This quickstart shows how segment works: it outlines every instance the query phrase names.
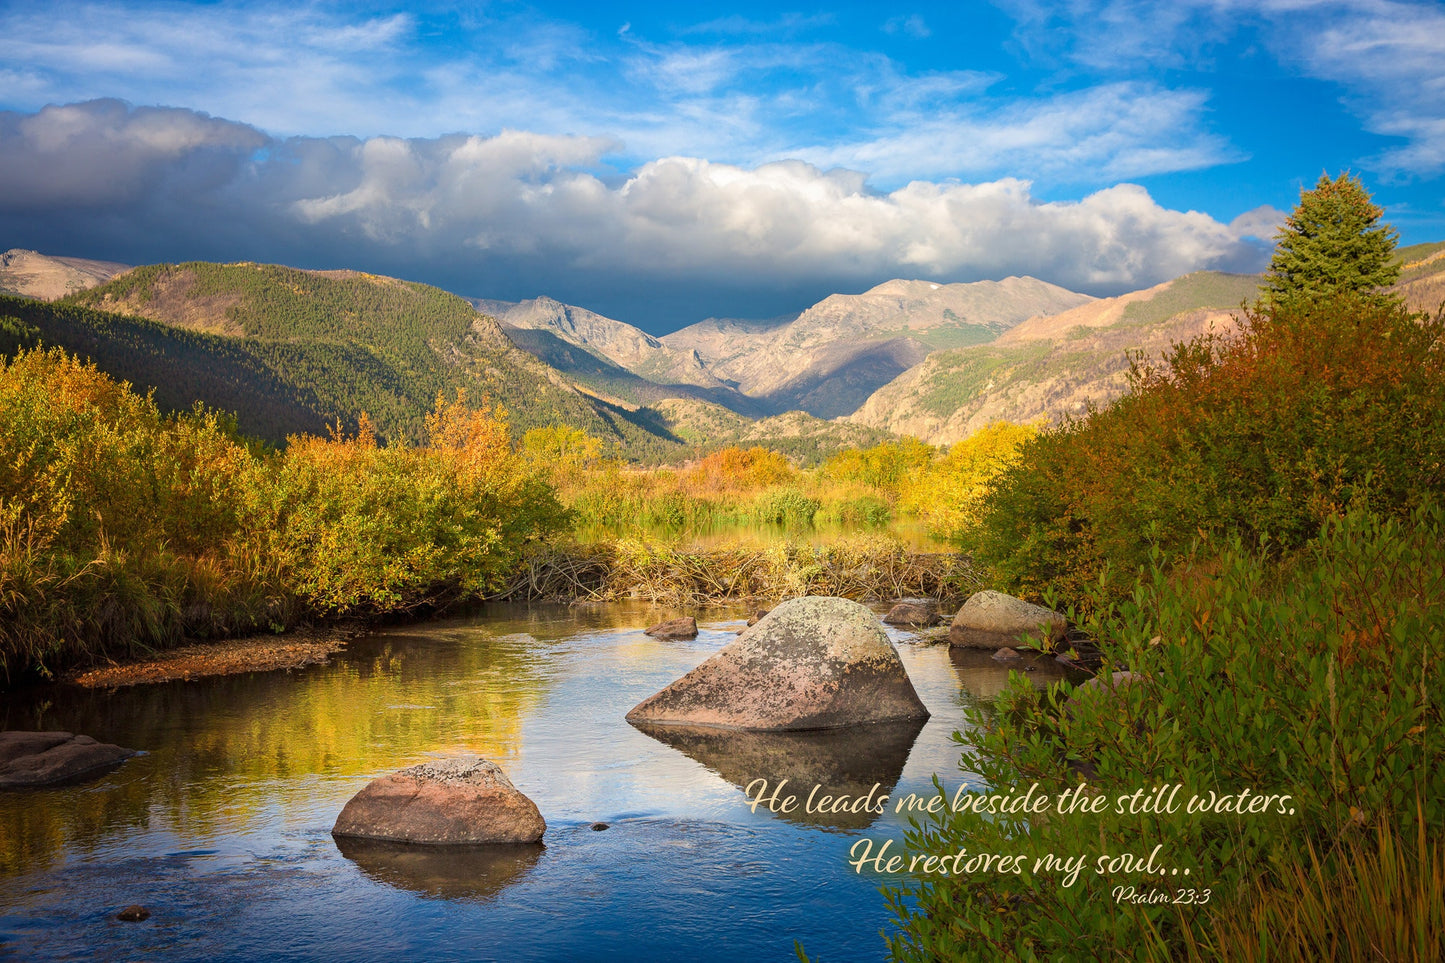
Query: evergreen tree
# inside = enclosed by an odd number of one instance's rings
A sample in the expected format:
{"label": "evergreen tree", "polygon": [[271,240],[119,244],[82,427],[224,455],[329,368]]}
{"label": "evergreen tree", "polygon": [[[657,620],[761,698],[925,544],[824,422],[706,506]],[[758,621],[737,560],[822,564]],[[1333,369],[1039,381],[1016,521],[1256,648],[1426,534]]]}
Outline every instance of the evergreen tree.
{"label": "evergreen tree", "polygon": [[1398,235],[1388,224],[1377,224],[1383,210],[1374,204],[1358,178],[1344,172],[1332,180],[1324,173],[1313,190],[1301,191],[1300,201],[1276,236],[1277,246],[1264,282],[1264,300],[1279,306],[1344,293],[1358,294],[1372,301],[1384,302],[1394,299],[1382,290],[1398,280],[1399,268],[1392,259]]}

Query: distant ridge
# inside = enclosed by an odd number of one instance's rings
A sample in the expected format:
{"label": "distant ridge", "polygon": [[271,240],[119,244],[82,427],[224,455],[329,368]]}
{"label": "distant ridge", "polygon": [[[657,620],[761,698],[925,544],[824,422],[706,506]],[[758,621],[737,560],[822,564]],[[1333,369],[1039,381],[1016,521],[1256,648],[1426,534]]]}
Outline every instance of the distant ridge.
{"label": "distant ridge", "polygon": [[114,262],[45,255],[32,250],[15,248],[0,255],[0,293],[8,293],[45,300],[54,300],[100,284],[129,269],[129,265]]}
{"label": "distant ridge", "polygon": [[942,445],[959,441],[998,419],[1024,423],[1042,418],[1055,422],[1084,414],[1090,404],[1103,404],[1124,393],[1131,350],[1156,358],[1174,344],[1210,329],[1226,333],[1234,326],[1240,303],[1257,297],[1259,276],[1200,271],[1140,291],[1091,302],[1051,315],[1032,318],[1013,327],[992,343],[937,352],[875,393],[847,420]]}

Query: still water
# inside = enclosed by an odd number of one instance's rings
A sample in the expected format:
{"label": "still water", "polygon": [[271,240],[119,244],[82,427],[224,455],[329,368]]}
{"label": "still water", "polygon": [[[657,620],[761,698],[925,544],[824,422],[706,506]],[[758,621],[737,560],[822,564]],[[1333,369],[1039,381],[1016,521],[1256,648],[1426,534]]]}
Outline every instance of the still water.
{"label": "still water", "polygon": [[[849,847],[861,837],[901,840],[905,822],[894,814],[822,817],[751,812],[742,789],[756,777],[829,793],[929,793],[936,772],[950,791],[965,780],[952,739],[968,700],[996,694],[1008,672],[985,658],[912,643],[909,633],[889,630],[931,718],[924,726],[876,727],[855,735],[651,737],[623,721],[627,710],[725,645],[742,625],[740,609],[698,612],[701,634],[693,641],[655,641],[641,630],[672,611],[618,604],[586,608],[494,606],[475,616],[396,629],[355,641],[327,665],[286,673],[264,673],[100,691],[30,690],[5,697],[0,729],[65,729],[145,751],[100,780],[75,787],[0,794],[0,958],[136,960],[790,960],[797,939],[815,960],[879,960],[887,955],[880,933],[892,924],[875,875],[857,875],[847,863]],[[548,825],[543,848],[461,854],[339,848],[328,832],[344,803],[372,778],[432,758],[461,753],[491,758],[537,803]],[[113,914],[135,902],[152,911],[144,923],[119,923]],[[1039,682],[1058,675],[1050,661],[1033,673]]]}

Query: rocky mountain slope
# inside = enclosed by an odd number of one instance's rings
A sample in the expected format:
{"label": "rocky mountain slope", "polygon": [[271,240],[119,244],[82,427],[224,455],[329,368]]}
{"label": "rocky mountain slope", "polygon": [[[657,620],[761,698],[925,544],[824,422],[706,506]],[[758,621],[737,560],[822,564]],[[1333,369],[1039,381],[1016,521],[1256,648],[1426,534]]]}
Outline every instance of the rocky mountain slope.
{"label": "rocky mountain slope", "polygon": [[866,426],[915,436],[936,444],[955,443],[997,419],[1024,422],[1045,418],[1054,421],[1083,414],[1090,403],[1103,404],[1125,391],[1129,351],[1157,358],[1173,344],[1212,328],[1225,333],[1233,326],[1242,302],[1256,297],[1259,276],[1199,272],[1141,291],[1095,301],[1052,315],[1035,317],[1016,325],[989,344],[939,351],[874,393],[848,420]]}
{"label": "rocky mountain slope", "polygon": [[1445,241],[1429,244],[1422,244],[1400,249],[1396,253],[1396,260],[1401,264],[1401,277],[1394,290],[1403,297],[1407,305],[1413,310],[1433,313],[1445,309]]}
{"label": "rocky mountain slope", "polygon": [[704,321],[661,338],[670,347],[695,353],[715,376],[768,403],[773,410],[801,409],[821,417],[839,417],[851,413],[876,389],[923,360],[932,349],[987,342],[1028,317],[1058,312],[1093,299],[1032,278],[1013,277],[1000,281],[948,284],[893,279],[858,295],[834,294],[787,322]]}
{"label": "rocky mountain slope", "polygon": [[12,249],[0,255],[0,293],[8,293],[45,300],[53,300],[93,287],[129,269],[129,265],[112,262],[44,255],[32,250]]}
{"label": "rocky mountain slope", "polygon": [[622,403],[643,404],[666,398],[690,398],[712,401],[753,417],[768,414],[766,406],[712,376],[695,352],[675,350],[635,326],[542,296],[521,303],[475,298],[468,300],[481,312],[497,319],[514,343],[592,391]]}

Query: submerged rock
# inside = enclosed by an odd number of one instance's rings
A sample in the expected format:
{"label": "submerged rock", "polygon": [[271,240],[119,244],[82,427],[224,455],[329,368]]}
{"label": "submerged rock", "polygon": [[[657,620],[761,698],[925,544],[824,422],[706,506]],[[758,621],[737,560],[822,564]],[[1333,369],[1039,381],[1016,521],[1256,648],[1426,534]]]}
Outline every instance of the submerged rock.
{"label": "submerged rock", "polygon": [[628,722],[760,730],[804,730],[837,728],[856,724],[928,718],[928,711],[919,699],[894,648],[875,615],[861,604],[841,598],[809,597],[786,601],[687,675],[637,705],[627,716]]}
{"label": "submerged rock", "polygon": [[1020,653],[1010,647],[1003,647],[995,651],[991,658],[995,661],[1003,662],[1006,661],[1016,661],[1021,659]]}
{"label": "submerged rock", "polygon": [[151,914],[148,909],[138,904],[133,904],[123,909],[117,913],[115,918],[120,921],[133,922],[139,922],[144,921],[149,918]]}
{"label": "submerged rock", "polygon": [[23,788],[53,785],[96,777],[108,771],[137,752],[116,745],[101,743],[91,737],[64,732],[0,731],[0,788]]}
{"label": "submerged rock", "polygon": [[694,617],[684,617],[664,621],[651,627],[645,631],[645,635],[666,639],[692,639],[698,636],[698,627]]}
{"label": "submerged rock", "polygon": [[535,804],[513,786],[499,767],[488,760],[459,758],[421,764],[372,781],[345,805],[332,830],[333,836],[437,845],[470,845],[500,843],[535,843],[542,838],[546,824]]}
{"label": "submerged rock", "polygon": [[931,601],[898,601],[882,619],[885,624],[902,627],[929,627],[941,620]]}
{"label": "submerged rock", "polygon": [[1043,640],[1050,649],[1066,635],[1066,621],[1064,616],[1050,609],[1027,602],[997,591],[985,590],[971,596],[955,616],[950,631],[950,644],[961,647],[995,649],[1017,646],[1027,637]]}

